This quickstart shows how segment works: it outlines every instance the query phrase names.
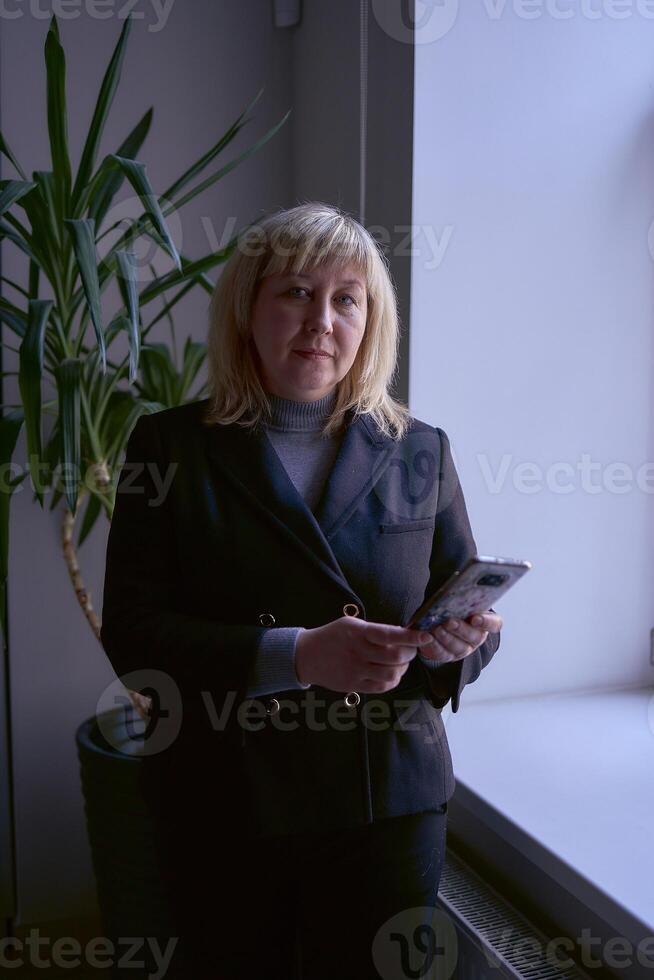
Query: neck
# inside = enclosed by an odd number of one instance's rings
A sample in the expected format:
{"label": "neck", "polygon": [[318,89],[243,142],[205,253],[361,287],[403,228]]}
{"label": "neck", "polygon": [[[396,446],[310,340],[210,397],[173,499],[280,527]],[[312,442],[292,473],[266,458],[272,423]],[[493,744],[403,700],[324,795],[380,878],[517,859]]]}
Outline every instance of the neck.
{"label": "neck", "polygon": [[336,400],[336,388],[320,399],[309,401],[305,401],[286,398],[268,392],[271,408],[271,414],[269,423],[271,427],[289,430],[313,430],[322,429],[332,413]]}

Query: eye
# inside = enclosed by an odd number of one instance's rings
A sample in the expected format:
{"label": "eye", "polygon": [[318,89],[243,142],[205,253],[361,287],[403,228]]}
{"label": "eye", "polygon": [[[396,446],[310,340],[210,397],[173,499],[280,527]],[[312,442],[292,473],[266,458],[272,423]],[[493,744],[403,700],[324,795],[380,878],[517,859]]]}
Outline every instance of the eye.
{"label": "eye", "polygon": [[[339,299],[349,299],[351,303],[345,304],[348,306],[357,304],[355,300],[350,294],[343,294]],[[294,291],[298,290],[302,292],[308,292],[304,287],[297,286],[293,287],[290,287],[288,291],[289,293],[293,293]]]}

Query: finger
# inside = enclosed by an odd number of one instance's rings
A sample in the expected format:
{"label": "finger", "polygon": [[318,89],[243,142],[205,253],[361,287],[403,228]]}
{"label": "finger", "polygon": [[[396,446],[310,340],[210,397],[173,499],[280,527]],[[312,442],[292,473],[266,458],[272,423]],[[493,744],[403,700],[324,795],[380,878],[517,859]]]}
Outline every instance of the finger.
{"label": "finger", "polygon": [[442,629],[446,630],[448,634],[452,635],[463,640],[476,648],[479,645],[485,640],[488,634],[485,630],[474,627],[463,621],[450,619],[439,625]]}
{"label": "finger", "polygon": [[365,637],[369,642],[384,646],[422,646],[432,642],[432,637],[430,633],[395,625],[372,623],[368,622],[365,626]]}
{"label": "finger", "polygon": [[492,633],[496,633],[500,631],[503,625],[502,617],[496,613],[487,612],[482,614],[475,614],[469,618],[469,622],[475,627],[479,627]]}
{"label": "finger", "polygon": [[477,649],[481,644],[485,642],[489,632],[470,627],[465,631],[459,628],[455,630],[440,626],[444,633],[444,639],[447,643],[451,637],[462,641],[472,650]]}
{"label": "finger", "polygon": [[468,643],[449,632],[441,626],[439,627],[438,640],[442,647],[459,656],[464,656],[473,651],[473,645]]}
{"label": "finger", "polygon": [[424,656],[439,662],[448,662],[456,658],[450,650],[449,650],[434,637],[433,645],[427,650],[421,651]]}
{"label": "finger", "polygon": [[418,648],[414,646],[398,647],[390,647],[383,648],[378,645],[371,644],[366,659],[368,663],[389,666],[400,666],[408,663],[415,658]]}

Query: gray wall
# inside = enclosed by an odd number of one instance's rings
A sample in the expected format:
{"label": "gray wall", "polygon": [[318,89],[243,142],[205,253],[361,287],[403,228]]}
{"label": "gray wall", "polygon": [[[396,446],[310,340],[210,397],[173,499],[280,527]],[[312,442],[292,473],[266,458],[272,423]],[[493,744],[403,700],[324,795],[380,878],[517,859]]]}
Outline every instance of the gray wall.
{"label": "gray wall", "polygon": [[[16,918],[17,925],[85,915],[94,907],[94,885],[86,836],[74,739],[76,727],[94,712],[98,697],[114,673],[78,608],[60,552],[58,512],[42,512],[27,489],[14,497],[11,528],[10,577],[10,656],[16,801],[18,887]],[[106,131],[102,152],[112,152],[150,104],[155,106],[153,127],[141,155],[155,188],[161,191],[222,134],[262,86],[266,88],[251,121],[223,157],[214,162],[209,173],[247,147],[282,117],[291,105],[291,31],[273,29],[269,0],[176,2],[162,30],[155,31],[151,4],[139,5],[146,17],[133,26],[120,89]],[[207,227],[220,237],[255,219],[263,209],[290,201],[292,118],[268,145],[182,211],[182,247],[193,256],[217,247],[207,236]],[[0,103],[3,131],[26,171],[48,167],[49,157],[45,114],[43,46],[49,20],[35,19],[26,3],[21,18],[0,21]],[[81,4],[76,18],[59,23],[68,59],[69,134],[73,166],[77,163],[99,82],[123,21],[93,19]],[[100,613],[106,531],[103,525],[82,546],[79,559],[96,610]],[[177,320],[180,337],[204,338],[206,331],[206,297],[201,293],[179,308]],[[4,274],[23,281],[24,266],[11,247],[3,247]],[[5,385],[5,400],[15,401],[12,385]],[[15,460],[25,460],[24,443],[21,439]],[[3,177],[13,176],[10,166],[3,163]]]}
{"label": "gray wall", "polygon": [[[360,182],[360,161],[364,159],[365,179],[363,218],[365,225],[384,245],[397,291],[402,331],[395,394],[406,402],[408,395],[408,328],[410,312],[410,256],[403,246],[411,220],[413,96],[413,45],[399,42],[383,28],[370,5],[368,20],[367,147],[362,157],[360,146],[360,4],[351,0],[305,0],[301,28],[295,33],[293,49],[294,84],[293,99],[295,122],[293,130],[294,194],[298,200],[323,199],[349,210],[356,217],[361,217]],[[396,0],[375,0],[374,10],[395,4]]]}

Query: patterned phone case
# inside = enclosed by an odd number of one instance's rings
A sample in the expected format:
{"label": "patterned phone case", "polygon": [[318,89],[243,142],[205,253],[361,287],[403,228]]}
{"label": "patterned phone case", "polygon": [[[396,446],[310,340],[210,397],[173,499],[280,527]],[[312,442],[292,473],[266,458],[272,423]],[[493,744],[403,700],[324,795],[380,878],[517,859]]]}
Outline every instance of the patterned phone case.
{"label": "patterned phone case", "polygon": [[414,614],[406,625],[410,628],[430,630],[449,618],[464,619],[475,613],[487,611],[528,571],[533,567],[530,561],[486,556],[473,556],[440,587]]}

